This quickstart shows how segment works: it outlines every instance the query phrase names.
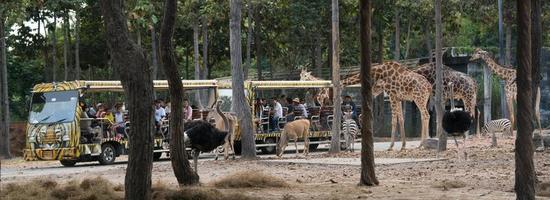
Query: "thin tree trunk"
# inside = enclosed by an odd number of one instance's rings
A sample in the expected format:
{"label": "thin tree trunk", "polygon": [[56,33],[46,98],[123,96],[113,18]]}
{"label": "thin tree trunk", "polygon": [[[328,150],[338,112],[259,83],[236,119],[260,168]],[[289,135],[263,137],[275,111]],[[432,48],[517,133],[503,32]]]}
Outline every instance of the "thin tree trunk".
{"label": "thin tree trunk", "polygon": [[[434,61],[433,60],[431,52],[433,48],[432,46],[431,35],[429,24],[431,23],[426,23],[425,26],[425,43],[427,51],[427,57],[429,57],[429,61],[430,63]],[[430,21],[432,20],[427,20]]]}
{"label": "thin tree trunk", "polygon": [[153,101],[153,83],[148,62],[144,55],[144,51],[131,40],[128,32],[127,21],[122,0],[100,0],[100,6],[104,21],[106,32],[106,37],[113,64],[116,68],[120,77],[124,89],[129,115],[129,119],[132,123],[132,128],[130,129],[128,165],[126,170],[125,183],[125,199],[151,199],[151,178],[153,154],[153,107],[151,106]]}
{"label": "thin tree trunk", "polygon": [[336,153],[340,152],[340,137],[342,109],[341,108],[341,97],[340,74],[340,69],[339,40],[339,5],[338,0],[332,0],[332,28],[331,30],[332,34],[331,41],[333,48],[331,53],[333,70],[332,75],[333,90],[334,92],[333,99],[334,105],[333,109],[334,115],[333,126],[331,138],[330,153]]}
{"label": "thin tree trunk", "polygon": [[410,48],[410,42],[411,44],[410,36],[411,28],[412,22],[411,24],[412,19],[411,15],[409,15],[408,20],[407,32],[406,39],[406,46],[405,50],[404,59],[407,59],[409,54]]}
{"label": "thin tree trunk", "polygon": [[[531,32],[532,58],[532,70],[531,74],[532,82],[532,101],[534,118],[538,126],[537,128],[541,129],[540,124],[540,119],[538,119],[540,115],[540,110],[539,106],[540,102],[540,98],[536,100],[539,95],[541,79],[542,79],[541,72],[541,67],[542,59],[541,61],[542,49],[542,42],[543,44],[542,35],[542,24],[541,20],[542,8],[542,4],[541,0],[532,0],[532,28]],[[542,130],[536,133],[541,137]],[[539,147],[543,144],[541,143],[537,143],[536,146]]]}
{"label": "thin tree trunk", "polygon": [[512,0],[508,0],[505,7],[505,11],[506,33],[505,32],[506,36],[505,58],[505,62],[504,64],[508,66],[512,65],[512,61],[511,63],[512,57],[512,22],[513,24],[512,15]]}
{"label": "thin tree trunk", "polygon": [[63,37],[64,49],[63,53],[64,63],[64,80],[66,81],[72,79],[70,75],[72,75],[72,71],[70,65],[69,56],[70,58],[70,48],[69,23],[69,15],[67,10],[63,18],[63,27],[64,33]]}
{"label": "thin tree trunk", "polygon": [[77,9],[77,11],[75,15],[76,19],[75,26],[75,67],[75,79],[78,80],[81,78],[80,75],[81,73],[79,49],[80,47],[80,13]]}
{"label": "thin tree trunk", "polygon": [[151,49],[152,67],[152,74],[153,80],[158,79],[158,59],[157,50],[158,52],[157,43],[157,39],[155,26],[153,23],[150,27],[151,37]]}
{"label": "thin tree trunk", "polygon": [[0,158],[5,159],[11,158],[10,149],[10,138],[9,127],[10,123],[9,114],[9,102],[8,89],[7,60],[6,51],[5,28],[5,20],[4,13],[6,12],[3,7],[0,10],[0,69],[1,67],[0,81],[1,85],[0,90],[0,149]]}
{"label": "thin tree trunk", "polygon": [[262,60],[262,55],[263,57],[261,46],[261,20],[259,2],[255,8],[254,17],[254,25],[255,33],[254,37],[255,41],[254,40],[256,51],[256,59],[257,75],[257,79],[259,80],[263,80],[262,73],[262,64],[261,66]]}
{"label": "thin tree trunk", "polygon": [[[46,28],[46,23],[44,23],[43,18],[40,18],[39,22],[44,26],[44,34],[42,42],[42,52],[44,63],[43,80],[46,82],[51,82],[53,81],[52,78],[51,68],[49,66],[49,53],[48,48],[49,48],[47,40],[48,35],[48,31]],[[40,34],[40,27],[38,30],[39,36]],[[43,15],[42,12],[40,12],[38,13]]]}
{"label": "thin tree trunk", "polygon": [[136,29],[137,37],[137,45],[141,47],[141,42],[142,44],[141,40],[142,41],[141,37],[141,33],[139,29]]}
{"label": "thin tree trunk", "polygon": [[247,6],[247,25],[248,23],[247,32],[246,52],[246,65],[244,68],[244,80],[248,80],[249,69],[251,68],[251,51],[253,36],[253,31],[252,20],[254,11],[253,10],[253,6],[252,1],[248,1]]}
{"label": "thin tree trunk", "polygon": [[[199,51],[199,33],[198,20],[193,23],[193,39],[194,59],[194,70],[195,70],[194,74],[195,80],[200,80],[201,76],[199,57],[200,52]],[[198,102],[197,103],[198,108],[202,110],[203,109],[200,92],[196,91],[195,94],[195,98]]]}
{"label": "thin tree trunk", "polygon": [[436,133],[439,139],[438,151],[445,151],[447,144],[447,135],[443,131],[442,122],[444,111],[442,98],[443,90],[443,75],[442,70],[443,66],[442,59],[442,33],[441,10],[441,0],[435,0],[435,15],[436,37],[436,59],[435,57],[436,63],[436,95],[435,99],[436,115]]}
{"label": "thin tree trunk", "polygon": [[518,39],[517,50],[518,54],[517,83],[518,90],[517,97],[517,117],[517,137],[515,143],[515,190],[517,199],[535,199],[535,181],[536,179],[534,161],[533,163],[534,148],[532,139],[534,127],[533,126],[533,105],[532,101],[533,89],[532,78],[531,74],[532,72],[531,35],[531,1],[517,1],[518,31]]}
{"label": "thin tree trunk", "polygon": [[242,67],[241,36],[241,12],[242,4],[241,0],[230,0],[230,50],[232,70],[232,95],[233,99],[232,104],[232,108],[234,108],[241,125],[242,125],[241,131],[242,159],[251,159],[256,158],[256,151],[252,122],[252,117],[251,110],[244,93],[244,79]]}
{"label": "thin tree trunk", "polygon": [[394,56],[394,60],[399,61],[400,59],[400,22],[399,9],[397,8],[396,7],[394,19],[395,27],[395,43]]}
{"label": "thin tree trunk", "polygon": [[191,80],[190,79],[189,70],[189,55],[190,51],[189,48],[186,48],[185,57],[185,79]]}
{"label": "thin tree trunk", "polygon": [[320,32],[316,32],[315,40],[314,45],[314,65],[319,77],[322,77],[322,69],[323,65],[322,60],[322,52],[321,41],[321,37]]}
{"label": "thin tree trunk", "polygon": [[383,62],[384,54],[384,32],[383,27],[381,23],[379,23],[378,32],[378,52],[377,63],[381,64]]}
{"label": "thin tree trunk", "polygon": [[[203,27],[202,25],[203,31],[202,29],[203,35],[203,68],[201,71],[201,79],[205,80],[208,76],[209,72],[208,61],[208,20],[206,16],[204,16],[203,19]],[[209,95],[209,91],[207,91],[201,90],[201,101],[206,102],[207,102],[207,106],[213,105],[208,103]]]}
{"label": "thin tree trunk", "polygon": [[168,80],[170,96],[172,101],[172,113],[170,117],[170,133],[171,137],[170,146],[170,156],[173,170],[177,180],[180,185],[194,185],[199,183],[199,177],[197,173],[191,169],[187,156],[185,144],[183,136],[184,129],[183,118],[183,87],[181,83],[173,50],[172,37],[173,37],[177,6],[176,7],[177,0],[166,0],[164,8],[164,16],[161,29],[160,38],[160,53],[165,74]]}
{"label": "thin tree trunk", "polygon": [[361,173],[359,185],[363,185],[370,186],[379,184],[375,172],[373,140],[373,130],[372,123],[373,119],[372,112],[372,96],[371,73],[371,11],[372,9],[370,0],[360,0],[360,32],[361,52],[360,56],[361,60],[361,69],[360,74],[361,78],[362,110],[363,108],[361,135]]}
{"label": "thin tree trunk", "polygon": [[54,12],[53,19],[54,17],[54,21],[52,27],[53,27],[51,36],[52,42],[52,81],[57,81],[57,40],[56,31],[57,19],[56,12]]}

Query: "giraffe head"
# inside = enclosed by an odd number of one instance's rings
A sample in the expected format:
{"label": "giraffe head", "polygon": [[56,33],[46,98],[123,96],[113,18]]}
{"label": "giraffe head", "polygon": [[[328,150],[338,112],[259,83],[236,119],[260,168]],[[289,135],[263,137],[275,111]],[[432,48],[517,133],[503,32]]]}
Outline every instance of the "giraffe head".
{"label": "giraffe head", "polygon": [[470,61],[475,61],[483,58],[484,57],[489,55],[489,52],[483,50],[479,48],[476,48],[470,58]]}
{"label": "giraffe head", "polygon": [[306,68],[302,68],[301,71],[300,76],[300,80],[312,80],[313,78],[314,77],[310,74],[313,72],[309,72]]}

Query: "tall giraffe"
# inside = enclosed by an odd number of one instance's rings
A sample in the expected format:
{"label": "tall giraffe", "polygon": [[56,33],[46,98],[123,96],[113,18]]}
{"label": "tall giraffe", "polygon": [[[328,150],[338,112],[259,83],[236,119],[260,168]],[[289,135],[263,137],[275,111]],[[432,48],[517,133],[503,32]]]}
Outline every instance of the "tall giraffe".
{"label": "tall giraffe", "polygon": [[[455,99],[462,100],[466,111],[469,112],[471,117],[475,118],[475,108],[477,101],[477,84],[475,80],[466,74],[455,70],[447,66],[443,66],[443,96],[444,102],[451,99]],[[434,62],[424,64],[413,70],[415,72],[419,74],[424,76],[433,86],[432,91],[436,92],[435,91],[436,70],[436,66]],[[479,133],[479,127],[477,122],[476,125],[476,134]],[[451,98],[451,87],[453,96]],[[452,82],[452,87],[448,84]]]}
{"label": "tall giraffe", "polygon": [[[513,130],[515,126],[515,119],[513,103],[517,100],[516,70],[512,68],[506,67],[500,65],[490,56],[489,52],[483,50],[479,48],[476,48],[471,56],[470,61],[483,60],[487,65],[493,74],[497,76],[505,82],[505,90],[506,96],[507,108],[510,118],[512,125]],[[539,128],[541,134],[542,130],[540,120],[540,86],[537,90],[537,97],[536,102],[533,102],[535,106],[535,115]]]}
{"label": "tall giraffe", "polygon": [[[422,124],[421,135],[422,145],[428,136],[429,115],[427,107],[430,96],[432,92],[432,86],[428,80],[423,76],[412,71],[403,66],[399,62],[390,61],[379,65],[373,66],[371,70],[372,81],[375,83],[373,87],[373,95],[377,95],[385,91],[389,96],[392,116],[391,125],[391,142],[389,150],[392,150],[394,145],[396,134],[397,125],[399,121],[402,143],[401,151],[406,147],[406,135],[404,129],[404,121],[401,103],[403,101],[413,101],[417,106],[420,111]],[[343,86],[358,84],[360,81],[360,73],[356,73],[342,80]]]}
{"label": "tall giraffe", "polygon": [[[316,94],[315,95],[315,99],[321,106],[322,107],[326,106],[331,105],[330,94],[330,88],[320,88],[318,93]],[[314,81],[323,80],[321,79],[316,77],[311,74],[313,72],[308,72],[307,69],[302,69],[300,75],[300,80],[303,81]]]}

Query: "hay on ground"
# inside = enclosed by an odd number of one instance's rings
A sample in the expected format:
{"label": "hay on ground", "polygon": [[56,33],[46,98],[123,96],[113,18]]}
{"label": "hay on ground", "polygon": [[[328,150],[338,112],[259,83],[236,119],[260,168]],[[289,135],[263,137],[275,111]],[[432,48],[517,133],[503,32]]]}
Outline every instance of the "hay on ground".
{"label": "hay on ground", "polygon": [[539,184],[538,183],[536,190],[536,194],[539,196],[550,197],[550,182],[544,182]]}
{"label": "hay on ground", "polygon": [[152,200],[164,200],[168,199],[187,200],[198,200],[196,199],[205,200],[249,200],[254,198],[252,198],[240,193],[223,193],[217,189],[200,187],[187,187],[179,189],[172,189],[161,183],[153,184],[152,191]]}
{"label": "hay on ground", "polygon": [[456,180],[443,180],[443,181],[436,183],[435,183],[431,186],[435,188],[440,188],[444,190],[452,189],[457,188],[462,188],[466,186],[466,183],[462,182],[464,181]]}
{"label": "hay on ground", "polygon": [[214,182],[213,185],[220,188],[246,188],[257,187],[261,188],[272,187],[286,187],[290,186],[282,179],[271,175],[268,175],[258,171],[250,171],[246,172],[238,172],[234,174],[225,177],[220,180]]}

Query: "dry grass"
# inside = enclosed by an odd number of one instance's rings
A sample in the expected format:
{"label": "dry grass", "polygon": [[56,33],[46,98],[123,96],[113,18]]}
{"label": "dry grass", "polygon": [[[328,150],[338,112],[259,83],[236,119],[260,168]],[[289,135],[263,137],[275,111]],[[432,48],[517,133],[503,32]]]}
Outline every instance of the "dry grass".
{"label": "dry grass", "polygon": [[238,172],[234,174],[229,175],[213,183],[214,187],[225,188],[252,188],[256,187],[256,188],[279,187],[288,187],[289,185],[281,178],[270,175],[265,174],[259,171],[252,171],[246,172]]}
{"label": "dry grass", "polygon": [[454,180],[444,180],[440,182],[438,182],[433,184],[432,187],[436,188],[440,188],[445,191],[451,189],[458,188],[462,188],[466,186],[466,183],[462,182],[464,181]]}
{"label": "dry grass", "polygon": [[255,198],[249,197],[240,193],[223,193],[217,189],[200,187],[185,187],[178,190],[172,189],[161,183],[158,183],[153,186],[152,191],[152,199],[157,200],[250,200]]}
{"label": "dry grass", "polygon": [[123,194],[115,192],[111,183],[101,177],[92,179],[86,179],[81,182],[71,181],[66,184],[61,185],[54,181],[46,180],[35,180],[22,184],[8,184],[1,189],[0,194],[0,199],[20,200],[29,199],[56,200],[65,200],[69,199],[73,200],[116,199],[123,199]]}
{"label": "dry grass", "polygon": [[550,182],[545,182],[537,185],[537,187],[536,192],[538,196],[550,197]]}

